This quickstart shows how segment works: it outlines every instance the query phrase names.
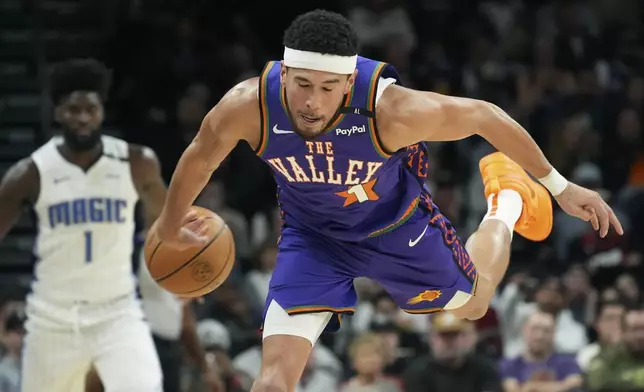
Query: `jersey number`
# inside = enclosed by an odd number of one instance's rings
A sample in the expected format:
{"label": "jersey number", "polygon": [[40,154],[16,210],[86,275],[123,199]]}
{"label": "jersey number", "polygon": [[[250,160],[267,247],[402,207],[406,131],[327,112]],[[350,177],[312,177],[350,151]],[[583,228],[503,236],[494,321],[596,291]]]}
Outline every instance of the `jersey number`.
{"label": "jersey number", "polygon": [[86,231],[84,232],[85,242],[85,262],[89,264],[92,260],[92,232],[90,231]]}

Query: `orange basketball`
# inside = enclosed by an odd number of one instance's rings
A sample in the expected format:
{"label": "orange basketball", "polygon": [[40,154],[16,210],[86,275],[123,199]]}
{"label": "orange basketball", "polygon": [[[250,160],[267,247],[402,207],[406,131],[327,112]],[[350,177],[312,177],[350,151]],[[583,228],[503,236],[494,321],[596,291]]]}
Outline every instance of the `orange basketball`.
{"label": "orange basketball", "polygon": [[205,235],[210,239],[205,245],[200,245],[182,249],[178,249],[164,245],[162,241],[156,236],[155,223],[150,230],[146,238],[144,246],[144,254],[147,268],[155,281],[166,290],[182,297],[199,297],[211,292],[222,284],[229,275],[234,264],[235,250],[233,235],[221,217],[209,210],[204,208],[193,206],[192,208],[198,212],[199,216],[204,217],[209,229]]}

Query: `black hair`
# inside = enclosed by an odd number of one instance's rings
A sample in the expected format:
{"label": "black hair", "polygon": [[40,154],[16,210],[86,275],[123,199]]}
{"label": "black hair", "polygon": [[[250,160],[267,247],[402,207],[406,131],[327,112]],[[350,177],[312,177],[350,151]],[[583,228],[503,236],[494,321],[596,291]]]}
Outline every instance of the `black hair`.
{"label": "black hair", "polygon": [[55,105],[59,104],[60,100],[64,98],[75,91],[86,91],[98,93],[102,100],[106,100],[111,82],[111,72],[100,62],[94,59],[71,59],[53,66],[50,76],[50,95]]}
{"label": "black hair", "polygon": [[283,45],[289,48],[304,51],[343,56],[352,56],[358,54],[358,37],[350,22],[343,16],[337,13],[319,9],[301,15],[296,18],[286,30],[283,39]]}

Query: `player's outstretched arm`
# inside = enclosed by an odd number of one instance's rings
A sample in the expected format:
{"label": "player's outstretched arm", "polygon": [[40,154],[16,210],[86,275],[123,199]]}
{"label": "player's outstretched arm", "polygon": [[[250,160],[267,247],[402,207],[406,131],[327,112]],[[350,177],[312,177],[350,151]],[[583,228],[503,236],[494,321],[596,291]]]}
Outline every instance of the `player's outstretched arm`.
{"label": "player's outstretched arm", "polygon": [[38,196],[40,185],[39,186],[40,177],[35,164],[30,158],[26,158],[14,164],[7,172],[0,183],[0,239],[1,241],[19,218],[23,210],[24,205],[30,203],[34,203]]}
{"label": "player's outstretched arm", "polygon": [[251,141],[259,136],[260,120],[257,94],[258,80],[254,78],[243,82],[232,88],[205,117],[198,133],[181,157],[173,174],[163,208],[159,218],[157,233],[162,240],[172,242],[192,242],[204,240],[203,238],[196,238],[191,231],[183,229],[181,225],[192,219],[186,219],[192,205],[209,180],[212,174],[240,140]]}
{"label": "player's outstretched arm", "polygon": [[495,147],[516,162],[548,188],[565,212],[584,220],[590,221],[595,229],[600,231],[602,237],[607,235],[611,223],[621,235],[623,230],[619,221],[610,207],[601,198],[598,193],[570,183],[558,173],[548,161],[540,148],[526,130],[501,109],[492,103],[479,100],[448,96],[430,92],[413,90],[398,86],[391,86],[385,90],[378,104],[376,116],[380,131],[380,138],[385,148],[392,151],[423,141],[451,141],[463,139],[473,135],[480,135]]}
{"label": "player's outstretched arm", "polygon": [[451,141],[460,140],[477,134],[489,141],[492,145],[515,161],[535,177],[540,178],[547,176],[553,168],[527,131],[502,110],[493,104],[480,100],[442,95],[436,93],[414,90],[398,86],[392,86],[387,88],[378,104],[377,115],[379,129],[386,129],[383,142],[392,151],[422,141]]}

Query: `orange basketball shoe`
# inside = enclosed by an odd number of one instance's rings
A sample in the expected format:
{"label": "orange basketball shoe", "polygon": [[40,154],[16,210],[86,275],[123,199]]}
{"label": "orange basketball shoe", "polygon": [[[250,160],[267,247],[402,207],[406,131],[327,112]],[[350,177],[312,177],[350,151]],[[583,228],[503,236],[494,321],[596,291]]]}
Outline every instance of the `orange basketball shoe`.
{"label": "orange basketball shoe", "polygon": [[480,160],[479,167],[485,187],[486,200],[492,194],[497,194],[501,190],[514,190],[520,195],[523,202],[522,213],[514,228],[515,232],[532,241],[543,241],[551,232],[553,224],[553,211],[551,197],[548,191],[543,186],[531,179],[525,171],[515,162],[505,155],[496,151]]}

